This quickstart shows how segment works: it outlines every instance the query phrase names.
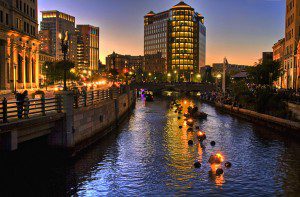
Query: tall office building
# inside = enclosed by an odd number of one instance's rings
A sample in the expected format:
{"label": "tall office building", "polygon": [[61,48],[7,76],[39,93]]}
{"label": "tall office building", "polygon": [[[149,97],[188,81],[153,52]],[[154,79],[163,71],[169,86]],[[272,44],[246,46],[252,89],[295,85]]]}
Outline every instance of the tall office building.
{"label": "tall office building", "polygon": [[40,42],[40,51],[42,51],[49,54],[52,54],[52,50],[51,45],[52,47],[51,38],[50,30],[41,30],[38,35]]}
{"label": "tall office building", "polygon": [[[144,18],[144,51],[145,57],[149,55],[154,55],[158,53],[162,53],[162,57],[165,58],[165,66],[164,74],[171,73],[175,75],[175,80],[188,81],[195,79],[196,74],[200,72],[200,67],[205,66],[206,46],[206,29],[204,25],[204,17],[196,12],[192,7],[183,2],[181,2],[174,6],[169,10],[156,14],[152,11],[147,14]],[[145,67],[151,67],[146,65],[145,65]]]}
{"label": "tall office building", "polygon": [[99,27],[95,27],[90,25],[77,25],[76,31],[77,33],[77,65],[79,69],[81,69],[98,70],[99,52]]}
{"label": "tall office building", "polygon": [[300,33],[300,1],[298,0],[286,0],[286,15],[285,36],[285,48],[284,69],[285,72],[284,76],[284,80],[286,80],[287,88],[299,89],[300,77],[296,71],[300,69],[300,65],[297,65],[296,57],[297,51],[297,46],[299,41]]}
{"label": "tall office building", "polygon": [[37,38],[38,23],[37,14],[37,0],[0,0],[0,89],[7,90],[35,88],[39,88],[39,42]]}
{"label": "tall office building", "polygon": [[75,17],[69,15],[55,10],[53,11],[42,11],[42,15],[41,28],[42,31],[46,30],[50,31],[51,53],[49,53],[53,56],[55,56],[56,60],[62,60],[63,58],[63,54],[61,50],[61,42],[59,36],[59,34],[63,34],[64,32],[68,31],[69,39],[69,46],[68,57],[67,55],[68,60],[73,61],[76,65],[77,61],[77,37],[75,31]]}

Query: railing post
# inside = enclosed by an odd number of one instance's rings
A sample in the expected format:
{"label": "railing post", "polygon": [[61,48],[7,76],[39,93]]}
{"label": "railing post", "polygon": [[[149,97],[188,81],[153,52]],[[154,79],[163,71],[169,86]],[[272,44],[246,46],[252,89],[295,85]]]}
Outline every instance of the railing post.
{"label": "railing post", "polygon": [[24,118],[27,119],[29,118],[30,102],[30,101],[27,95],[26,98],[24,100]]}
{"label": "railing post", "polygon": [[94,104],[94,90],[92,90],[91,95],[91,103]]}
{"label": "railing post", "polygon": [[87,92],[84,92],[83,95],[84,103],[84,107],[88,106],[87,105]]}
{"label": "railing post", "polygon": [[75,93],[74,98],[74,106],[76,110],[79,106],[79,96],[81,96],[77,93]]}
{"label": "railing post", "polygon": [[43,93],[41,99],[41,103],[42,115],[45,116],[46,115],[45,108],[45,97]]}
{"label": "railing post", "polygon": [[100,96],[100,90],[97,90],[97,95],[99,103],[101,101]]}
{"label": "railing post", "polygon": [[57,112],[60,113],[62,112],[62,97],[59,93],[58,95],[56,95],[57,108]]}
{"label": "railing post", "polygon": [[7,115],[7,100],[4,96],[2,103],[3,109],[3,123],[7,123],[8,122]]}

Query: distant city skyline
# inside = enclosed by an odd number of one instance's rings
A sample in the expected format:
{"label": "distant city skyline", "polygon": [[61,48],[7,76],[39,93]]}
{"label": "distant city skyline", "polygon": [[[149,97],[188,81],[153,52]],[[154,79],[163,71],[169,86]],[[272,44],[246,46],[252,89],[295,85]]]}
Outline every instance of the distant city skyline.
{"label": "distant city skyline", "polygon": [[[273,44],[279,39],[284,37],[285,15],[285,0],[222,0],[186,0],[185,2],[193,7],[201,14],[205,16],[205,24],[207,28],[207,59],[206,64],[210,65],[213,63],[221,62],[226,55],[230,63],[248,65],[252,65],[260,58],[263,51],[272,51]],[[151,10],[158,12],[167,9],[181,1],[179,0],[168,0],[164,1],[154,0],[93,0],[89,0],[88,4],[83,0],[72,1],[68,0],[61,1],[57,0],[48,1],[44,0],[39,0],[39,22],[41,19],[41,15],[40,11],[49,10],[58,10],[76,17],[76,24],[89,24],[100,27],[100,60],[105,63],[105,57],[114,51],[121,54],[138,55],[143,55],[144,42],[143,35],[143,16]]]}

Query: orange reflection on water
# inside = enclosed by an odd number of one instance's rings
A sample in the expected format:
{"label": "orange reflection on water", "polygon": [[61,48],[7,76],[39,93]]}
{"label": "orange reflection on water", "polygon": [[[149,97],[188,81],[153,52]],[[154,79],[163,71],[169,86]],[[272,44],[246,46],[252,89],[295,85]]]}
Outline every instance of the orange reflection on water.
{"label": "orange reflection on water", "polygon": [[220,187],[221,186],[225,183],[224,173],[220,175],[216,175],[216,171],[217,169],[222,167],[222,165],[220,164],[211,164],[211,171],[209,172],[210,176],[210,177],[215,183],[215,185]]}
{"label": "orange reflection on water", "polygon": [[202,163],[203,157],[203,148],[202,148],[200,143],[199,142],[197,148],[198,156],[198,160],[201,164]]}

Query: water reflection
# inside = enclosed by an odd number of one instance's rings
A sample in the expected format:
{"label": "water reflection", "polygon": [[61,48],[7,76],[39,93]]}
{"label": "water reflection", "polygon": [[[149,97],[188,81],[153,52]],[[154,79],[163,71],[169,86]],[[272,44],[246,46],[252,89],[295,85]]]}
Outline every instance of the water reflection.
{"label": "water reflection", "polygon": [[[2,193],[15,195],[16,190],[12,193],[7,188],[11,185],[22,189],[22,195],[39,196],[52,195],[61,196],[65,195],[92,196],[137,196],[192,195],[212,196],[225,194],[232,196],[264,195],[268,196],[283,195],[295,196],[300,187],[300,146],[298,142],[275,134],[263,128],[257,127],[247,122],[217,111],[212,106],[192,101],[186,99],[181,101],[184,113],[190,105],[196,104],[200,110],[209,114],[208,119],[200,121],[196,120],[194,126],[199,126],[199,130],[206,132],[207,139],[200,143],[197,138],[197,132],[189,132],[183,114],[179,115],[175,113],[175,109],[169,109],[169,101],[163,100],[152,103],[146,103],[139,101],[134,112],[127,123],[124,123],[118,131],[112,133],[71,162],[63,161],[59,162],[41,150],[36,151],[47,156],[42,159],[36,154],[30,158],[24,157],[9,163],[10,165],[2,168],[0,179],[4,184],[0,187]],[[224,161],[229,161],[233,164],[231,168],[225,168],[223,164],[208,164],[209,157],[220,152],[224,157]],[[200,169],[195,169],[193,165],[195,161],[199,161],[202,165]],[[216,170],[221,167],[225,170],[222,175],[216,175]],[[188,145],[189,140],[195,141],[193,146]],[[215,146],[210,145],[210,141],[217,141]],[[178,126],[183,126],[182,130]],[[13,180],[18,180],[16,184]]]}

